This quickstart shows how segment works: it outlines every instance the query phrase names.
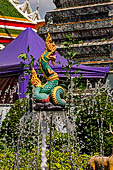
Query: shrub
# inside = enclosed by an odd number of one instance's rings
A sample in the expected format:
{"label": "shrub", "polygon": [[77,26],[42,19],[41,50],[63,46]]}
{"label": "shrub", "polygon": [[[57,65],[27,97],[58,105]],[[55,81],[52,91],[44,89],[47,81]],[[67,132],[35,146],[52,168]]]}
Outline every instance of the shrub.
{"label": "shrub", "polygon": [[[12,169],[14,168],[15,170],[17,169],[17,165],[21,170],[28,170],[35,169],[36,165],[38,169],[41,170],[41,151],[38,156],[38,162],[37,159],[37,153],[36,148],[32,148],[31,152],[25,149],[20,149],[17,156],[17,153],[10,149],[7,149],[4,153],[3,150],[0,154],[0,164],[1,170],[6,169]],[[59,151],[54,148],[52,149],[51,158],[51,170],[70,170],[72,169],[71,164],[70,157],[70,153],[65,151]],[[83,155],[78,152],[78,150],[76,150],[72,153],[73,161],[73,169],[86,170],[87,168],[88,162],[90,158],[91,157],[85,154]],[[45,154],[49,155],[49,151]],[[49,164],[48,162],[48,166],[49,168]]]}
{"label": "shrub", "polygon": [[17,139],[19,134],[19,125],[20,119],[28,110],[28,100],[26,99],[20,99],[22,100],[17,100],[12,106],[9,111],[6,115],[6,116],[2,123],[0,139],[5,139],[6,144],[7,146],[11,146],[17,143]]}
{"label": "shrub", "polygon": [[[97,152],[101,154],[103,154],[101,151],[103,150],[105,156],[106,155],[110,155],[112,151],[113,142],[112,141],[112,135],[111,133],[107,133],[109,130],[109,125],[113,123],[113,106],[111,100],[112,96],[109,95],[107,91],[101,90],[100,91],[100,92],[95,94],[95,96],[86,97],[82,98],[82,104],[77,107],[76,106],[75,112],[76,118],[76,122],[79,140],[83,142],[81,142],[82,152],[85,153],[90,154],[92,151],[93,153]],[[78,104],[80,102],[79,100]]]}

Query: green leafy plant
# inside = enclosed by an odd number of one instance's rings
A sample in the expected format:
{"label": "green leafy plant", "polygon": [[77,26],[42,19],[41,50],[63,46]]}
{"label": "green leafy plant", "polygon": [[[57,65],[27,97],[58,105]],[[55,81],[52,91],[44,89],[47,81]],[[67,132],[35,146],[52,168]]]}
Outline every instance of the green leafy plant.
{"label": "green leafy plant", "polygon": [[[62,133],[54,129],[52,135],[52,141],[51,158],[51,169],[56,169],[63,170],[61,169],[68,170],[77,169],[77,168],[82,170],[86,170],[87,168],[88,162],[91,156],[90,156],[86,154],[81,154],[79,149],[79,145],[75,142],[73,146],[73,136],[70,136],[70,147],[68,145],[68,134],[66,133]],[[49,147],[49,135],[47,138],[47,144]],[[70,149],[71,147],[71,156],[70,153]],[[48,151],[49,153],[49,150]]]}
{"label": "green leafy plant", "polygon": [[[55,130],[53,133],[52,140],[55,145],[53,146],[52,144],[51,163],[51,170],[63,170],[61,169],[68,170],[72,170],[72,167],[73,165],[73,169],[77,169],[77,168],[81,170],[85,170],[87,169],[87,165],[90,158],[91,157],[86,154],[81,154],[78,148],[72,146],[72,150],[73,164],[72,166],[71,164],[70,158],[70,154],[68,150],[67,143],[67,136],[65,133],[64,135]],[[40,170],[41,170],[41,147],[39,148],[40,152],[38,156],[38,165],[37,162],[37,148],[35,144],[31,149],[32,150],[29,150],[25,148],[20,147],[18,152],[10,148],[11,149],[2,150],[2,152],[0,154],[0,160],[1,158],[0,166],[3,169],[12,169],[12,168],[16,169],[18,165],[18,167],[23,170],[26,169],[26,170],[35,169],[36,167]],[[47,136],[47,146],[49,146],[49,136]],[[49,148],[46,153],[47,157],[49,157]],[[47,163],[47,164],[49,168],[49,160]],[[59,141],[63,141],[60,144],[59,146]],[[64,145],[65,143],[65,147],[63,147]]]}
{"label": "green leafy plant", "polygon": [[[24,75],[28,75],[27,79],[29,77],[27,89],[26,94],[28,94],[32,95],[32,86],[31,82],[32,72],[32,68],[34,65],[35,58],[31,55],[29,56],[31,57],[28,56],[29,52],[30,48],[29,50],[29,46],[28,44],[27,51],[28,52],[24,53],[21,54],[17,57],[22,59],[22,61],[21,62],[24,69]],[[24,81],[25,80],[24,76],[23,79],[20,80]]]}
{"label": "green leafy plant", "polygon": [[[20,132],[19,130],[19,126],[20,118],[27,112],[29,107],[28,106],[28,100],[26,99],[21,99],[20,101],[20,99],[16,101],[11,107],[8,113],[7,113],[5,118],[2,123],[0,139],[2,140],[1,143],[4,139],[5,141],[7,146],[12,146],[13,144],[17,144],[17,142],[18,136]],[[2,148],[2,145],[1,146]]]}
{"label": "green leafy plant", "polygon": [[[101,89],[99,92],[96,92],[95,96],[91,95],[91,96],[87,98],[87,97],[82,99],[82,103],[80,107],[80,105],[75,107],[75,114],[77,117],[75,122],[77,126],[78,136],[84,147],[83,146],[82,152],[84,152],[88,154],[97,152],[101,154],[107,155],[111,155],[113,143],[112,136],[109,132],[108,134],[109,128],[109,124],[113,122],[113,118],[112,114],[113,110],[113,106],[111,102],[111,100],[112,96],[108,96],[108,95],[107,91]],[[78,101],[76,99],[76,102],[81,103],[80,99],[80,97]],[[101,153],[101,150],[105,151],[103,152],[105,153]]]}
{"label": "green leafy plant", "polygon": [[[66,49],[67,53],[63,56],[67,59],[68,63],[68,64],[65,68],[67,71],[66,75],[67,83],[69,87],[66,94],[66,99],[67,103],[66,104],[66,108],[68,111],[68,115],[67,115],[70,121],[71,122],[76,124],[76,130],[75,130],[80,141],[80,148],[82,148],[82,153],[86,153],[88,154],[98,152],[100,152],[100,154],[110,155],[111,153],[113,143],[112,139],[112,135],[107,133],[107,132],[109,128],[109,124],[113,121],[112,110],[113,112],[112,95],[110,94],[110,90],[104,88],[98,87],[98,91],[94,90],[95,95],[91,92],[90,96],[86,96],[82,94],[86,94],[85,90],[86,88],[83,83],[82,85],[80,81],[81,79],[82,81],[82,76],[73,78],[70,76],[71,70],[71,68],[74,64],[79,65],[79,64],[76,60],[76,55],[77,53],[72,52],[72,46],[78,42],[73,41],[69,34],[67,37],[67,41],[65,43],[64,41],[64,46]],[[69,137],[71,132],[68,131],[68,139]],[[79,69],[76,73],[75,74],[79,73]],[[103,149],[104,153],[101,153]],[[82,43],[83,42],[79,42],[77,43]]]}
{"label": "green leafy plant", "polygon": [[[21,62],[24,69],[24,76],[28,76],[26,78],[28,80],[27,91],[24,93],[27,94],[29,95],[29,102],[30,108],[30,112],[32,112],[32,86],[31,82],[32,74],[32,68],[35,67],[35,59],[31,54],[29,55],[30,48],[28,44],[27,51],[28,52],[24,53],[21,54],[17,57],[23,60]],[[37,73],[40,78],[40,70],[37,70]],[[21,77],[21,81],[24,81],[25,80],[25,77]],[[39,65],[37,61],[36,66],[40,66]]]}

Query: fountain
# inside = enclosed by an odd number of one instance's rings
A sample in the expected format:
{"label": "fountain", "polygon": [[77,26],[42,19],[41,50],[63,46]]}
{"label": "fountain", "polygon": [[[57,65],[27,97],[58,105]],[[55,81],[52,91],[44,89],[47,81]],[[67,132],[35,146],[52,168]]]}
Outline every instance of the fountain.
{"label": "fountain", "polygon": [[[12,131],[12,138],[10,144],[6,144],[3,151],[2,164],[4,170],[6,167],[11,168],[12,163],[15,169],[17,169],[26,167],[26,169],[45,169],[49,169],[54,167],[63,169],[63,167],[70,169],[80,169],[80,167],[84,169],[90,159],[91,155],[95,154],[108,156],[111,154],[112,142],[112,138],[111,134],[107,134],[107,130],[110,122],[112,122],[112,111],[110,114],[110,110],[113,106],[111,101],[112,97],[111,90],[106,86],[104,91],[107,91],[105,101],[108,100],[108,102],[102,103],[103,98],[101,94],[102,87],[99,91],[99,87],[96,87],[92,94],[88,97],[86,92],[83,93],[76,96],[73,96],[74,104],[71,108],[67,108],[60,111],[60,110],[55,111],[55,110],[42,111],[36,110],[36,103],[33,103],[33,109],[31,114],[28,110],[21,118],[19,124],[17,123],[15,127],[15,131]],[[8,139],[9,131],[11,127],[6,125],[5,134],[3,140],[5,145]],[[16,129],[18,129],[18,135],[17,142],[13,138],[16,134]],[[11,121],[11,117],[7,117],[7,121]],[[11,160],[7,157],[8,153],[11,157]],[[105,110],[104,114],[100,115],[103,111]],[[64,160],[67,162],[65,167]],[[108,145],[106,145],[106,141],[108,141]],[[110,160],[113,157],[109,157]],[[100,84],[96,86],[101,86]]]}
{"label": "fountain", "polygon": [[[33,91],[34,91],[32,98],[32,111],[29,111],[29,98],[25,99],[17,100],[11,107],[11,108],[6,115],[5,119],[2,118],[1,132],[0,139],[0,147],[1,151],[0,155],[1,159],[0,166],[3,169],[18,169],[28,170],[32,169],[39,170],[37,169],[48,170],[54,169],[67,170],[85,170],[88,168],[88,164],[90,161],[90,167],[97,168],[95,165],[95,155],[103,155],[101,159],[103,163],[101,169],[109,162],[110,168],[112,169],[112,156],[108,157],[111,153],[111,149],[113,144],[112,135],[107,131],[110,123],[113,124],[113,116],[112,112],[113,108],[113,102],[112,91],[109,87],[107,82],[104,86],[101,81],[96,82],[94,90],[91,83],[87,80],[86,89],[82,90],[78,93],[75,92],[75,85],[73,82],[75,78],[71,79],[71,82],[65,91],[67,92],[63,100],[63,95],[59,95],[59,91],[57,92],[58,88],[63,93],[63,87],[58,85],[58,75],[48,66],[48,72],[45,74],[42,65],[43,63],[40,59],[40,64],[43,74],[50,76],[46,76],[47,80],[46,87],[50,89],[47,91],[40,80],[38,78],[33,68],[32,83],[35,86]],[[41,55],[41,59],[46,60],[46,55],[44,55],[49,53],[47,51]],[[12,90],[10,94],[11,96],[11,103],[13,100],[13,94],[16,90]],[[55,56],[51,56],[52,61],[54,62]],[[49,55],[47,55],[47,59],[51,59]],[[112,132],[112,126],[110,126],[110,132]],[[49,51],[50,56],[54,51],[53,49],[52,53]],[[4,94],[3,103],[6,96]],[[56,46],[53,44],[54,48]]]}

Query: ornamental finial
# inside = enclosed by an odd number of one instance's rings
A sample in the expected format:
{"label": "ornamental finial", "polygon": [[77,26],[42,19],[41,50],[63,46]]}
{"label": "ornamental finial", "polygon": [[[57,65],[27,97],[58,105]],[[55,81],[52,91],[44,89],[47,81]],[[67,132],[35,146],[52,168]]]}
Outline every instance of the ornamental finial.
{"label": "ornamental finial", "polygon": [[56,46],[54,42],[52,42],[52,39],[50,34],[48,32],[48,35],[46,39],[46,47],[48,51],[52,53],[53,52],[56,50]]}

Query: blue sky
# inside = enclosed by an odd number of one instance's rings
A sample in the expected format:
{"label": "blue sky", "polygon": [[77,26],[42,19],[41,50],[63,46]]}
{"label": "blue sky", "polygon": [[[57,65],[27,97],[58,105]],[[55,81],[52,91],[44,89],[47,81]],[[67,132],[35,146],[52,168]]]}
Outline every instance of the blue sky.
{"label": "blue sky", "polygon": [[[53,2],[53,0],[29,0],[30,3],[33,10],[35,10],[37,6],[38,1],[39,3],[39,12],[41,16],[41,18],[44,18],[46,11],[49,11],[56,8]],[[21,3],[22,3],[26,0],[19,0],[20,2]]]}

